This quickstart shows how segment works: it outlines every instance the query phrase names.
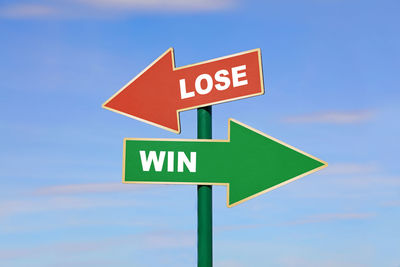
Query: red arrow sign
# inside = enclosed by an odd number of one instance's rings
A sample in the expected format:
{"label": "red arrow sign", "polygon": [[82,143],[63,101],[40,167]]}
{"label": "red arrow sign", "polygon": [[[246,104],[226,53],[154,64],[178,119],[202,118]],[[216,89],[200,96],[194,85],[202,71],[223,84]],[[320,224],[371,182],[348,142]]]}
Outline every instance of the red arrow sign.
{"label": "red arrow sign", "polygon": [[180,132],[179,112],[204,106],[231,101],[263,94],[264,92],[260,49],[255,49],[232,55],[181,67],[175,68],[173,48],[170,48],[102,105],[105,108],[165,129],[176,133]]}

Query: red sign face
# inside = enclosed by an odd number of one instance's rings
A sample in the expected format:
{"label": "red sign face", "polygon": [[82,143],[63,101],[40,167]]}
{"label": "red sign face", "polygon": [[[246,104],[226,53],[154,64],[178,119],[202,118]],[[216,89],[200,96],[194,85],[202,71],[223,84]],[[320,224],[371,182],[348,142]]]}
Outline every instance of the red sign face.
{"label": "red sign face", "polygon": [[175,68],[173,48],[170,48],[162,55],[103,104],[105,108],[177,133],[180,132],[179,112],[200,107],[221,103],[263,94],[264,91],[260,48],[191,65]]}

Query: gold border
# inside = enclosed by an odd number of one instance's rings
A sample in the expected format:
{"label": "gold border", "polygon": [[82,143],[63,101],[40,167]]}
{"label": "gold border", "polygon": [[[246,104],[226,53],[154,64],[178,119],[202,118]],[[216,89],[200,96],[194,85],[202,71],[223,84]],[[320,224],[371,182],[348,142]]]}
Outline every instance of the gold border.
{"label": "gold border", "polygon": [[[143,70],[120,89],[107,100],[101,106],[106,109],[129,117],[143,122],[178,134],[181,132],[179,112],[185,111],[206,106],[218,104],[251,97],[265,94],[263,75],[262,62],[261,53],[261,49],[259,48],[254,49],[213,59],[200,62],[179,67],[175,67],[175,59],[174,50],[172,47],[167,50],[160,56]],[[190,67],[208,63],[225,59],[245,54],[251,53],[257,51],[258,55],[259,63],[259,72],[261,88],[261,91],[257,93],[244,96],[217,101],[182,109],[178,109],[176,112],[178,125],[178,129],[177,131],[154,122],[143,119],[105,106],[109,102],[128,86],[138,78],[145,72],[155,64],[168,53],[171,52],[172,59],[173,71],[188,68]]]}
{"label": "gold border", "polygon": [[[328,163],[294,147],[284,142],[262,132],[236,120],[232,118],[229,118],[228,123],[228,140],[212,139],[171,139],[149,138],[124,138],[123,143],[123,164],[122,179],[122,183],[141,184],[170,184],[201,185],[227,185],[227,207],[230,208],[263,194],[299,179],[305,176],[327,167]],[[129,140],[156,141],[172,141],[195,142],[230,142],[230,129],[231,121],[232,121],[242,126],[263,136],[300,153],[322,163],[323,165],[317,168],[303,174],[299,175],[279,184],[257,193],[230,205],[229,201],[230,183],[202,183],[180,182],[159,182],[125,181],[125,169],[126,141]]]}

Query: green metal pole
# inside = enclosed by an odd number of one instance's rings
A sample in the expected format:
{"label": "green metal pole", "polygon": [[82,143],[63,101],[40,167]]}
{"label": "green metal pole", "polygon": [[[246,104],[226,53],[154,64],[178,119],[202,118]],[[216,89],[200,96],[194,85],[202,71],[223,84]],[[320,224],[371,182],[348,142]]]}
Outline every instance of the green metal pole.
{"label": "green metal pole", "polygon": [[[212,185],[197,185],[198,205],[197,209],[198,217],[198,267],[212,267],[212,197]],[[197,109],[198,131],[198,139],[212,139],[212,106],[206,106],[208,107],[199,108]]]}

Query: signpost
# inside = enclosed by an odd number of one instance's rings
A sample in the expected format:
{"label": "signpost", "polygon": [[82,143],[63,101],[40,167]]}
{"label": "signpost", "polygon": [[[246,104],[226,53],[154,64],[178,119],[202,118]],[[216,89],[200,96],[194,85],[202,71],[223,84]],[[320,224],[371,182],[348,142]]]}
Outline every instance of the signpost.
{"label": "signpost", "polygon": [[264,94],[263,80],[260,49],[255,49],[232,55],[177,68],[175,66],[173,49],[171,47],[163,54],[103,104],[105,108],[176,133],[180,133],[179,111],[182,111]]}
{"label": "signpost", "polygon": [[227,185],[227,206],[232,207],[250,199],[279,187],[325,167],[327,163],[244,124],[233,119],[229,119],[228,140],[212,140],[211,105],[264,94],[264,90],[260,48],[187,66],[175,68],[173,48],[170,48],[102,105],[105,108],[176,133],[180,133],[179,111],[198,108],[198,139],[161,139],[125,138],[123,150],[123,183],[173,184],[196,184],[198,195],[198,267],[212,267],[212,185]]}
{"label": "signpost", "polygon": [[[212,228],[212,185],[197,185],[197,210],[198,232],[197,236],[198,250],[198,267],[212,267],[213,244],[212,241],[213,237]],[[198,139],[212,139],[212,106],[206,106],[208,107],[198,108],[197,113],[197,117]]]}
{"label": "signpost", "polygon": [[196,184],[209,185],[227,185],[227,206],[232,207],[247,200],[293,181],[327,166],[325,162],[235,120],[229,119],[229,140],[175,139],[148,139],[128,138],[124,139],[123,182],[128,183]]}

